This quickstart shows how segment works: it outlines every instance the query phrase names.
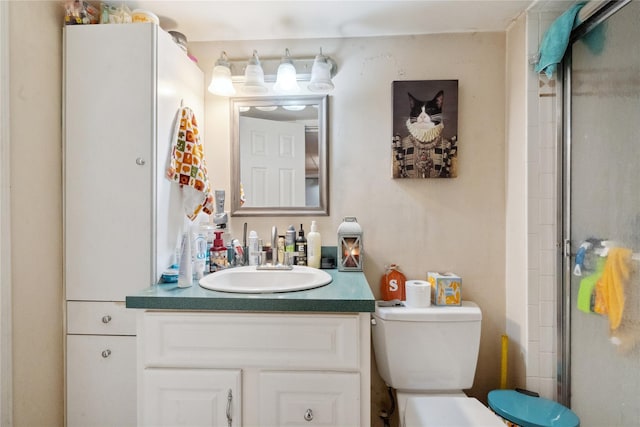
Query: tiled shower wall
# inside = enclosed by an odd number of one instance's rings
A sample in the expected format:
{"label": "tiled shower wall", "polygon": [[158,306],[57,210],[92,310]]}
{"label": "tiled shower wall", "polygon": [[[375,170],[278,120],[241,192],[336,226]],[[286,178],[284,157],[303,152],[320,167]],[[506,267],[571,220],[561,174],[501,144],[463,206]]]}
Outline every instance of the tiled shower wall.
{"label": "tiled shower wall", "polygon": [[[557,193],[557,156],[559,140],[558,135],[557,103],[560,95],[555,73],[550,80],[543,74],[535,73],[531,64],[527,80],[527,155],[528,265],[527,329],[528,335],[526,363],[526,388],[538,392],[541,396],[551,399],[556,399],[557,323],[556,319],[557,267]],[[545,11],[529,11],[526,19],[527,58],[536,54],[545,31],[562,11],[548,11],[548,6]]]}

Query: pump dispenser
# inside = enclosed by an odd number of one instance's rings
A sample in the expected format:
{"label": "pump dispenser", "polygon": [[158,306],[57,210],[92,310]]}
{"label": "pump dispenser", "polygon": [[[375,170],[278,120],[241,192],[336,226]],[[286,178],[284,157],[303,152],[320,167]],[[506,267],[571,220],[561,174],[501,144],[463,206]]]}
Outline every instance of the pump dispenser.
{"label": "pump dispenser", "polygon": [[320,268],[321,262],[321,238],[320,234],[317,229],[316,221],[312,221],[310,231],[307,236],[307,265],[314,268]]}
{"label": "pump dispenser", "polygon": [[224,269],[228,266],[227,255],[227,248],[224,244],[224,241],[222,237],[223,230],[214,230],[215,236],[213,245],[210,250],[210,272],[214,272],[219,270]]}

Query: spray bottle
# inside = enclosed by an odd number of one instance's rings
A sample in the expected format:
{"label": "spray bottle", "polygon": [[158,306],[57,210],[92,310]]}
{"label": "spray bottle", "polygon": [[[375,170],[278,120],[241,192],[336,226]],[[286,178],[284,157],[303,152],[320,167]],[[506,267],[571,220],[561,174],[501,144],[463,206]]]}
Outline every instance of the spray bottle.
{"label": "spray bottle", "polygon": [[285,251],[288,252],[295,252],[296,231],[293,225],[290,225],[286,231],[285,236]]}

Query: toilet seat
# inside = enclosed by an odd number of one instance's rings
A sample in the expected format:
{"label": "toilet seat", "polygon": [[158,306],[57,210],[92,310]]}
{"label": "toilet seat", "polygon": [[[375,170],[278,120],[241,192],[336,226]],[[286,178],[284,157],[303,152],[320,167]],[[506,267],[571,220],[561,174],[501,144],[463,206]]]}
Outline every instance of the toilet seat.
{"label": "toilet seat", "polygon": [[403,427],[506,427],[501,418],[496,415],[479,401],[474,398],[458,396],[435,396],[429,397],[423,396],[417,397],[408,397],[406,404]]}

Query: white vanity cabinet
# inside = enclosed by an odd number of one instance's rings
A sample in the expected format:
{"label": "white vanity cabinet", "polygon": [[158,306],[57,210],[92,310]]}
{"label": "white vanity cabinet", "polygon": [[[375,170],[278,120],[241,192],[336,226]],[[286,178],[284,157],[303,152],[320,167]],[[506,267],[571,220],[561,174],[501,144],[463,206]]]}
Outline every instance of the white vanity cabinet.
{"label": "white vanity cabinet", "polygon": [[368,313],[271,313],[171,311],[145,310],[138,314],[138,413],[140,426],[173,425],[269,427],[284,426],[370,426],[370,334]]}
{"label": "white vanity cabinet", "polygon": [[64,271],[66,310],[66,426],[136,426],[136,375],[135,312],[126,309],[124,302],[127,294],[156,282],[164,269],[171,264],[183,218],[178,187],[163,177],[172,140],[175,118],[181,103],[193,109],[200,121],[204,123],[204,74],[173,41],[169,35],[154,24],[66,26],[64,30],[64,150]]}

